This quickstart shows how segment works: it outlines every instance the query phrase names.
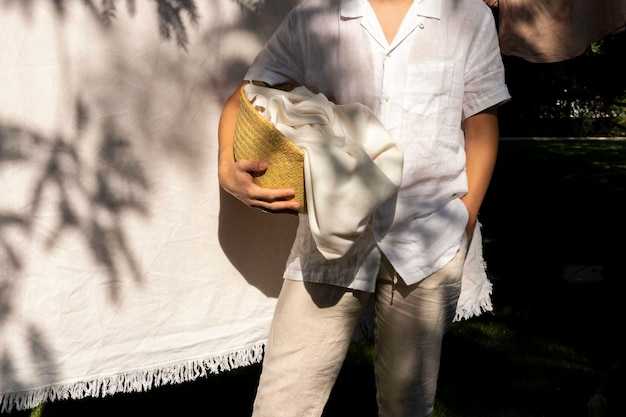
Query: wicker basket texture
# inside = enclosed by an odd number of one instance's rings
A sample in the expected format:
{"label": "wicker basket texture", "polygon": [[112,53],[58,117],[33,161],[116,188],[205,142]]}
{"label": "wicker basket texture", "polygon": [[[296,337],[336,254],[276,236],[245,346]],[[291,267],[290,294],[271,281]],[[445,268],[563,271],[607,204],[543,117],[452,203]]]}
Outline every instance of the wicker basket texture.
{"label": "wicker basket texture", "polygon": [[236,122],[234,136],[234,151],[236,160],[243,159],[265,161],[269,164],[267,170],[254,177],[254,182],[261,187],[276,189],[293,189],[295,193],[294,200],[300,202],[300,213],[306,213],[306,204],[304,182],[304,151],[292,143],[290,139],[283,135],[273,124],[257,111],[248,98],[243,88],[241,88],[239,110]]}

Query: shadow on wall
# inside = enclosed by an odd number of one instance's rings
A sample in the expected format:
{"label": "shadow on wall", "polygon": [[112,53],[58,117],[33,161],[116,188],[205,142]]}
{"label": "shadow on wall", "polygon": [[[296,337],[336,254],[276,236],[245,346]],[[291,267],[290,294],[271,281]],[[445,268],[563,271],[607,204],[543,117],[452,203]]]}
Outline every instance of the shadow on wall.
{"label": "shadow on wall", "polygon": [[[188,25],[185,21],[185,15],[193,27],[197,26],[200,19],[199,11],[194,0],[175,2],[168,0],[154,0],[159,20],[159,33],[166,40],[174,38],[178,46],[186,50],[189,43]],[[97,1],[91,0],[83,0],[84,7],[88,9],[103,27],[107,27],[113,24],[118,11],[118,2],[106,0]],[[4,0],[4,7],[19,7],[31,19],[33,15],[34,0]],[[58,18],[62,21],[66,16],[69,1],[65,0],[50,0],[54,7]],[[135,17],[137,10],[137,0],[123,0],[126,11],[130,16]]]}
{"label": "shadow on wall", "polygon": [[[63,233],[76,232],[82,237],[93,258],[106,269],[111,281],[111,300],[117,299],[115,282],[121,277],[119,272],[123,264],[128,265],[136,279],[140,279],[140,270],[128,244],[128,236],[120,219],[127,213],[148,216],[151,179],[145,169],[145,148],[157,148],[167,155],[172,154],[188,168],[194,168],[203,161],[198,153],[199,145],[195,142],[197,123],[186,123],[199,116],[198,111],[212,107],[219,108],[235,87],[239,85],[253,54],[228,55],[217,67],[208,67],[203,64],[224,54],[224,49],[233,45],[222,41],[233,37],[256,42],[247,49],[254,52],[287,12],[289,6],[283,5],[283,13],[263,10],[263,1],[241,1],[244,6],[261,11],[244,13],[242,19],[235,19],[229,24],[202,24],[208,28],[200,33],[197,44],[190,45],[190,27],[197,30],[202,20],[221,15],[222,2],[212,2],[202,17],[193,0],[175,4],[167,0],[156,0],[155,5],[158,13],[160,35],[164,41],[174,38],[182,52],[162,53],[158,50],[143,51],[146,64],[137,64],[134,57],[119,53],[109,57],[111,61],[101,73],[82,75],[88,87],[73,97],[75,135],[47,135],[32,127],[0,121],[0,173],[6,169],[25,169],[37,173],[32,180],[31,194],[25,206],[29,209],[11,209],[5,204],[0,205],[0,257],[5,275],[9,276],[19,272],[23,265],[22,246],[13,243],[12,237],[17,234],[27,238],[32,232],[33,223],[51,196],[56,196],[57,223],[52,234],[47,237],[49,248]],[[97,19],[105,30],[115,26],[118,2],[85,1],[84,5]],[[5,8],[20,8],[33,25],[34,1],[6,0],[1,4]],[[60,26],[64,25],[69,3],[63,0],[51,0]],[[85,161],[84,150],[87,135],[96,138],[89,147],[90,158],[95,154],[96,161]],[[131,16],[138,19],[135,0],[128,0],[123,3]],[[176,128],[161,132],[155,124],[155,119],[168,129],[167,118]],[[158,88],[168,88],[168,95],[161,94]],[[71,57],[59,57],[59,62],[67,62]],[[122,41],[112,34],[113,42]],[[58,49],[67,52],[69,46]]]}
{"label": "shadow on wall", "polygon": [[[59,68],[59,77],[45,82],[57,84],[67,98],[71,127],[55,132],[0,114],[0,177],[16,175],[15,188],[3,189],[0,204],[0,328],[14,319],[14,297],[20,289],[20,276],[26,273],[34,244],[52,252],[60,239],[70,239],[88,255],[99,272],[93,279],[107,279],[107,298],[112,305],[121,301],[124,280],[131,279],[138,283],[142,280],[142,267],[126,220],[151,217],[155,209],[152,199],[155,191],[154,160],[167,160],[167,169],[174,169],[183,181],[217,177],[205,174],[217,170],[210,152],[216,148],[217,117],[221,105],[240,82],[255,52],[295,2],[281,2],[279,7],[265,6],[263,1],[241,0],[243,11],[233,17],[231,0],[205,2],[157,0],[149,3],[127,0],[122,2],[86,0],[79,3],[62,0],[49,0],[51,26],[43,25],[39,18],[43,3],[20,0],[3,0],[0,5],[4,12],[17,12],[29,29],[39,24],[39,33],[47,31],[56,47],[54,65]],[[238,269],[267,295],[277,297],[285,258],[261,267],[250,261],[251,257],[275,257],[275,252],[287,254],[289,247],[274,241],[276,229],[286,234],[285,242],[289,242],[289,230],[295,230],[295,219],[272,218],[269,222],[229,196],[221,195],[214,205],[224,204],[222,218],[229,236],[223,248]],[[103,59],[78,62],[78,68],[70,68],[76,43],[68,38],[77,9],[82,8],[90,16],[88,33],[98,33],[99,44],[93,45]],[[36,324],[22,323],[23,337],[33,363],[47,363],[47,369],[55,369],[53,356]],[[158,18],[156,42],[131,42],[124,28],[136,29],[135,22],[148,20],[146,7],[154,7]],[[248,227],[255,222],[266,232],[252,240],[247,237]],[[15,369],[9,352],[1,351],[0,368]],[[3,380],[2,385],[19,387],[19,381]],[[248,46],[234,50],[231,45],[238,40]],[[22,76],[23,85],[39,82]],[[40,227],[44,217],[47,223],[45,234]]]}
{"label": "shadow on wall", "polygon": [[257,209],[251,209],[223,190],[220,190],[219,237],[220,244],[230,262],[249,283],[257,288],[268,297],[277,297],[282,285],[282,278],[285,265],[298,223],[298,216],[288,214],[267,214]]}
{"label": "shadow on wall", "polygon": [[[44,246],[50,250],[62,234],[75,232],[84,239],[85,245],[95,261],[106,269],[110,279],[111,299],[116,300],[118,285],[120,263],[125,263],[134,272],[133,276],[139,280],[139,268],[127,244],[128,238],[120,220],[124,213],[130,211],[145,215],[146,209],[145,196],[149,189],[148,181],[127,139],[118,135],[113,120],[103,126],[103,133],[95,150],[98,160],[91,171],[77,150],[81,129],[78,138],[46,137],[22,127],[0,125],[0,169],[9,166],[23,166],[36,172],[31,184],[32,188],[31,194],[24,208],[14,210],[0,209],[0,239],[4,272],[12,271],[11,275],[18,276],[23,265],[21,252],[29,250],[28,246],[13,244],[11,239],[20,234],[27,239],[34,233],[37,219],[46,215],[54,217],[55,223],[45,239]],[[52,199],[56,202],[55,213],[50,211],[48,202]],[[90,181],[94,186],[87,186]]]}

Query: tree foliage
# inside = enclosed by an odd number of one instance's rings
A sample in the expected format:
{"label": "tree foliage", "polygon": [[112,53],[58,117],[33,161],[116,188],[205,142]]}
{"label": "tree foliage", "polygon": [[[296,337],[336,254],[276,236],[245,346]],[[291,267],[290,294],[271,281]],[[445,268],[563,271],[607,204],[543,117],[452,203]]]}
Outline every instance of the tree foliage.
{"label": "tree foliage", "polygon": [[557,136],[561,137],[608,136],[626,136],[626,78],[624,74],[622,59],[626,53],[626,31],[611,35],[591,45],[583,55],[563,62],[544,64],[531,63],[520,58],[504,56],[507,81],[512,97],[512,101],[501,108],[500,115],[502,136]]}

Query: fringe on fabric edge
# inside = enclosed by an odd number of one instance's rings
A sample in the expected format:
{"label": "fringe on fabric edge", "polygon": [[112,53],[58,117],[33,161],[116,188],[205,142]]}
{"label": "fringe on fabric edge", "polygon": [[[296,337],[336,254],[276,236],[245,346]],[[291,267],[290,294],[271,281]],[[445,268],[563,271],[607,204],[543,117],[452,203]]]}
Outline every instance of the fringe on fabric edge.
{"label": "fringe on fabric edge", "polygon": [[[486,288],[483,288],[481,292],[480,297],[476,302],[470,305],[466,305],[457,308],[457,310],[453,322],[457,322],[468,319],[475,316],[479,316],[485,312],[493,312],[493,307],[491,299],[493,289],[493,285],[490,279],[487,270],[487,264],[484,258],[482,249],[479,254],[479,261],[482,266],[483,272],[486,277]],[[477,227],[482,231],[482,224],[477,221]]]}
{"label": "fringe on fabric edge", "polygon": [[66,384],[59,384],[28,391],[23,391],[0,394],[0,413],[7,413],[13,410],[21,411],[35,408],[42,403],[51,401],[77,399],[89,397],[103,397],[119,393],[143,392],[161,386],[181,383],[191,381],[206,376],[261,362],[265,342],[260,342],[246,348],[207,358],[180,362],[168,365],[155,369],[149,369],[103,377],[92,380]]}
{"label": "fringe on fabric edge", "polygon": [[486,275],[486,288],[482,289],[479,300],[471,305],[466,305],[457,309],[453,322],[458,322],[476,316],[478,316],[485,312],[489,312],[493,311],[493,307],[491,299],[493,289],[493,285],[487,272],[487,264],[483,257],[482,251],[480,254],[480,260],[483,270]]}
{"label": "fringe on fabric edge", "polygon": [[477,302],[471,305],[467,305],[457,309],[453,322],[458,322],[472,317],[479,316],[485,312],[489,312],[493,311],[493,306],[491,301],[492,287],[491,281],[489,284],[489,288],[487,294],[483,295]]}

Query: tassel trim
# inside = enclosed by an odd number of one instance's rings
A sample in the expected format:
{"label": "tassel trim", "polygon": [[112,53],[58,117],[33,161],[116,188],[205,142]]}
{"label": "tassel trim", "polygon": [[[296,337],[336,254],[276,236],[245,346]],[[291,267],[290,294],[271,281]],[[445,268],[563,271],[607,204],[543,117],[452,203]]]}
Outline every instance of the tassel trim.
{"label": "tassel trim", "polygon": [[162,368],[145,370],[129,373],[120,374],[74,383],[54,385],[33,390],[7,393],[0,393],[0,413],[7,413],[13,410],[21,411],[34,408],[42,403],[59,400],[79,399],[87,397],[103,397],[119,393],[127,393],[147,391],[153,388],[170,384],[177,384],[190,381],[206,376],[261,362],[263,355],[264,341],[237,351],[204,359],[192,360],[169,365]]}
{"label": "tassel trim", "polygon": [[459,306],[456,311],[455,318],[454,316],[453,322],[457,322],[471,318],[475,316],[479,316],[485,312],[493,312],[493,306],[491,300],[491,290],[490,288],[488,294],[480,299],[475,303],[468,305]]}

